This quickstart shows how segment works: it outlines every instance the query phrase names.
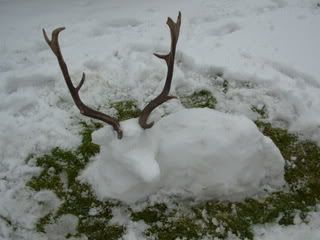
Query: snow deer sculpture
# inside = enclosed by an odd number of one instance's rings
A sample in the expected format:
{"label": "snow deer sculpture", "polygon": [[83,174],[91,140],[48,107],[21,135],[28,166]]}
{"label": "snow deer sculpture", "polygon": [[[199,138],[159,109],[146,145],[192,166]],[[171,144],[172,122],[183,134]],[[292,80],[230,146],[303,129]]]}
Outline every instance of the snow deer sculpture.
{"label": "snow deer sculpture", "polygon": [[[176,23],[169,17],[166,23],[169,27],[171,36],[171,51],[166,55],[154,54],[165,61],[168,69],[165,85],[161,93],[144,108],[139,119],[131,119],[121,122],[103,113],[92,109],[84,104],[79,97],[79,91],[85,80],[84,72],[78,87],[73,85],[61,52],[58,39],[59,33],[65,28],[58,28],[53,31],[51,41],[43,29],[44,38],[57,58],[64,78],[74,101],[82,114],[105,122],[110,125],[96,131],[93,135],[93,141],[101,146],[101,151],[83,172],[79,178],[90,183],[100,198],[110,197],[129,202],[140,200],[158,191],[178,194],[199,199],[215,197],[219,198],[238,199],[262,192],[264,187],[279,187],[284,184],[283,173],[284,161],[278,149],[269,138],[262,135],[253,122],[244,116],[238,116],[224,113],[209,109],[187,109],[165,116],[156,123],[147,123],[148,116],[157,106],[174,97],[168,95],[173,75],[176,47],[179,36],[181,21],[180,11]],[[114,137],[114,130],[117,134],[118,138]]]}

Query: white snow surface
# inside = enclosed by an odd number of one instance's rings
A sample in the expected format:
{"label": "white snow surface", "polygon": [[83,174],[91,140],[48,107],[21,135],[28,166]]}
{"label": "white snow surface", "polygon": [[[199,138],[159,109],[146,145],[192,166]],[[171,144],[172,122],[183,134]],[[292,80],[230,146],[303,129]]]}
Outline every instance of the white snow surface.
{"label": "white snow surface", "polygon": [[298,214],[294,220],[296,225],[282,226],[274,224],[259,225],[254,228],[255,236],[255,240],[277,240],[282,239],[299,240],[303,239],[314,240],[318,240],[320,236],[320,212],[310,212],[307,217],[303,222],[300,218]]}
{"label": "white snow surface", "polygon": [[251,196],[263,192],[266,187],[280,187],[284,185],[284,161],[279,150],[273,143],[270,138],[264,136],[252,121],[243,116],[237,116],[208,109],[195,108],[182,110],[164,117],[155,124],[151,129],[143,130],[139,125],[137,119],[132,119],[122,122],[121,126],[124,132],[124,137],[120,141],[115,135],[111,126],[107,126],[93,133],[93,142],[101,146],[100,152],[84,172],[81,177],[89,182],[100,198],[115,198],[129,203],[144,199],[152,193],[157,193],[160,189],[170,195],[178,193],[183,197],[192,197],[198,200],[212,198],[234,200]]}
{"label": "white snow surface", "polygon": [[[320,11],[316,0],[220,0],[160,1],[72,0],[68,1],[56,0],[0,0],[0,189],[0,239],[50,239],[50,236],[36,233],[35,224],[37,220],[59,205],[59,199],[47,191],[36,193],[25,187],[25,183],[40,170],[31,165],[26,164],[25,160],[30,153],[42,154],[57,146],[74,147],[80,143],[78,121],[83,119],[74,105],[63,80],[55,58],[43,40],[41,29],[49,31],[62,25],[67,28],[61,35],[61,47],[74,82],[79,82],[82,71],[86,71],[87,79],[80,93],[84,102],[105,112],[112,113],[107,102],[126,99],[136,99],[141,107],[161,92],[166,71],[165,63],[152,56],[152,52],[166,52],[170,46],[168,30],[164,23],[167,16],[175,17],[180,9],[182,13],[181,33],[177,48],[176,64],[171,94],[187,94],[199,89],[209,89],[218,100],[217,109],[222,112],[242,114],[253,120],[258,116],[251,109],[252,105],[267,109],[268,121],[320,143],[320,70],[319,66],[320,50],[320,33],[319,29]],[[317,229],[302,224],[295,226],[291,236],[283,235],[283,239],[291,239],[306,231],[317,236]],[[180,103],[172,101],[156,111],[152,117],[175,112],[181,109]],[[214,77],[219,73],[230,83],[227,94],[222,93],[222,80]],[[148,180],[156,175],[155,171],[149,176],[142,174]],[[64,218],[64,222],[72,220],[74,225],[75,219]],[[288,230],[278,227],[281,233]]]}

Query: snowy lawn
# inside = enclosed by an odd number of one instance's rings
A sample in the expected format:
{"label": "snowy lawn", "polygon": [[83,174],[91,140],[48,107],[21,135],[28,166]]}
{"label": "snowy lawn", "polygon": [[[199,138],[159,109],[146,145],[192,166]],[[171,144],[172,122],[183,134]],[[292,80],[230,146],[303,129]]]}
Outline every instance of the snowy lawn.
{"label": "snowy lawn", "polygon": [[[319,66],[320,50],[320,2],[315,0],[246,0],[160,1],[72,0],[68,1],[18,0],[0,0],[0,206],[0,239],[122,239],[126,240],[145,239],[302,239],[320,239],[320,70]],[[85,103],[122,121],[126,134],[123,140],[117,140],[113,132],[102,124],[81,116],[75,106],[63,80],[55,58],[43,39],[41,28],[49,31],[64,25],[66,29],[61,35],[61,46],[74,83],[78,83],[84,70],[88,76],[79,94]],[[140,114],[142,108],[161,91],[167,69],[164,63],[153,56],[153,52],[164,53],[168,51],[170,40],[165,20],[168,15],[175,19],[179,9],[182,13],[182,25],[177,49],[175,70],[171,91],[179,99],[170,101],[153,112],[151,119],[156,121],[154,128],[144,132],[138,128],[134,119]],[[214,110],[185,110],[185,108],[209,108]],[[120,155],[144,147],[142,152]],[[121,181],[122,190],[112,183]],[[210,169],[216,173],[210,181]],[[202,125],[211,131],[201,130]]]}

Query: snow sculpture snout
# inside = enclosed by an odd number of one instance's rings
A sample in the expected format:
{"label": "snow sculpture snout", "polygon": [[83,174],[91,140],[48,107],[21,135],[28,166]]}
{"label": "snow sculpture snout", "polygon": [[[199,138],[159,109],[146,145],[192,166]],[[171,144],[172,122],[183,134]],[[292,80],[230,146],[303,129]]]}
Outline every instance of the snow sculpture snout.
{"label": "snow sculpture snout", "polygon": [[95,132],[93,136],[94,141],[101,146],[101,152],[82,174],[81,178],[91,184],[99,197],[115,198],[127,202],[132,202],[144,199],[150,195],[156,193],[160,190],[167,193],[174,192],[187,197],[194,197],[201,200],[206,198],[235,199],[247,197],[264,191],[265,187],[278,188],[284,184],[284,161],[278,149],[270,139],[261,134],[253,122],[244,116],[236,116],[207,109],[186,109],[165,117],[156,123],[153,128],[146,130],[141,129],[136,119],[131,119],[121,123],[124,135],[122,140],[118,140],[113,132],[111,127],[107,126]]}

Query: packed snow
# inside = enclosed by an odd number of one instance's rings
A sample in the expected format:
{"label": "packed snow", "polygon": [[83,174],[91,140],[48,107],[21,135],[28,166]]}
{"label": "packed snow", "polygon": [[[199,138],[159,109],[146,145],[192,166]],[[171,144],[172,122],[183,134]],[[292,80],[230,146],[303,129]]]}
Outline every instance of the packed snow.
{"label": "packed snow", "polygon": [[307,217],[305,221],[302,221],[298,214],[296,216],[294,220],[295,225],[287,226],[282,226],[274,224],[269,224],[256,226],[254,230],[255,230],[256,240],[271,240],[284,239],[299,240],[303,239],[314,240],[318,240],[320,235],[320,212],[311,212]]}
{"label": "packed snow", "polygon": [[[93,107],[100,107],[100,110],[112,114],[114,112],[109,104],[112,100],[136,99],[141,108],[161,91],[166,71],[165,63],[152,56],[153,52],[167,52],[170,40],[165,22],[167,16],[175,18],[179,10],[182,12],[182,26],[177,49],[176,64],[171,94],[187,94],[202,88],[211,91],[218,101],[217,109],[224,120],[213,123],[211,127],[220,132],[220,136],[211,136],[206,132],[197,139],[213,138],[215,143],[221,144],[219,140],[234,141],[226,144],[237,149],[238,153],[247,141],[235,141],[240,135],[224,135],[226,129],[217,129],[230,121],[240,118],[246,124],[257,118],[252,106],[267,110],[267,121],[320,143],[320,22],[319,0],[177,0],[147,1],[79,0],[57,1],[29,0],[0,0],[0,239],[54,239],[54,231],[73,232],[77,219],[66,215],[56,226],[49,226],[48,235],[37,233],[35,229],[36,221],[60,205],[59,199],[50,190],[37,193],[26,187],[26,181],[39,172],[39,169],[24,162],[29,155],[45,153],[56,146],[71,148],[81,143],[79,121],[83,119],[74,105],[63,80],[55,59],[43,39],[41,28],[45,28],[48,32],[59,26],[67,27],[61,35],[61,47],[74,82],[78,82],[84,70],[88,77],[80,93],[84,102]],[[135,181],[151,182],[163,176],[163,168],[175,163],[164,153],[184,154],[162,144],[163,138],[169,139],[171,144],[178,144],[178,140],[161,133],[162,123],[178,116],[182,107],[177,101],[170,102],[154,112],[153,119],[164,114],[170,114],[158,121],[158,125],[147,134],[136,128],[135,120],[126,121],[127,133],[147,135],[153,133],[158,139],[147,143],[159,148],[136,160],[149,165],[147,173],[136,164],[130,170],[127,180],[132,177]],[[309,223],[298,223],[290,228],[276,225],[264,226],[256,231],[256,239],[299,239],[300,236],[309,236],[308,239],[319,239],[319,211],[311,215]],[[238,131],[252,130],[244,134],[249,143],[245,147],[253,157],[254,146],[261,146],[261,153],[266,152],[277,155],[277,167],[284,164],[270,141],[257,133],[253,126],[246,128],[235,123],[230,131],[234,134]],[[263,182],[264,177],[276,175],[277,187],[282,180],[275,165],[264,165],[266,161],[258,161],[261,166],[249,166],[249,169],[257,169],[265,174],[260,176],[243,175],[240,180],[254,180],[252,184],[244,184],[248,189],[242,189],[242,193],[252,194]],[[214,170],[223,174],[223,179],[230,176],[234,166],[238,172],[242,166],[227,158],[226,163],[209,162]],[[128,223],[128,232],[124,239],[142,239],[141,232],[145,225]],[[228,189],[217,185],[217,195],[223,196],[226,190],[230,198],[237,190],[233,184]],[[107,162],[102,163],[104,151],[88,167],[87,171],[101,163],[105,169]],[[183,162],[181,158],[177,163],[176,169],[186,165],[193,166],[198,159],[186,158],[192,162]],[[233,152],[213,152],[219,146],[207,147],[215,156],[224,156]],[[113,135],[100,136],[100,142],[111,139],[110,145],[120,141],[112,138]],[[227,94],[222,93],[223,78],[229,82]],[[178,136],[181,140],[183,134],[193,134],[192,130],[181,130]],[[95,186],[101,197],[111,195]],[[177,181],[177,186],[184,188],[190,183]],[[108,132],[107,127],[96,133],[96,141],[102,132]],[[253,159],[236,158],[244,161],[244,164],[252,163]],[[96,180],[88,179],[94,186]],[[234,115],[245,115],[246,117],[235,117]],[[190,174],[197,178],[194,170]],[[162,157],[152,156],[161,153]],[[95,177],[104,177],[104,173]],[[62,230],[69,222],[70,226]],[[215,77],[223,74],[221,79]],[[133,153],[141,156],[141,152]],[[187,170],[179,173],[186,174]]]}
{"label": "packed snow", "polygon": [[284,161],[279,150],[270,139],[262,134],[253,122],[244,116],[237,116],[208,109],[195,108],[178,111],[162,118],[149,130],[143,130],[139,125],[137,119],[131,119],[121,123],[124,134],[123,140],[117,139],[110,125],[95,132],[93,136],[93,141],[101,146],[100,152],[84,172],[82,178],[87,179],[101,199],[107,198],[115,198],[129,203],[147,198],[151,193],[155,193],[161,190],[172,195],[180,194],[182,197],[193,198],[200,200],[216,198],[233,200],[240,199],[261,193],[267,188],[274,187],[280,187],[284,185]]}

